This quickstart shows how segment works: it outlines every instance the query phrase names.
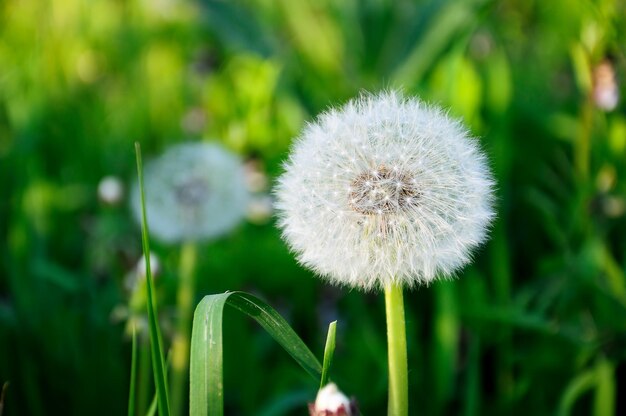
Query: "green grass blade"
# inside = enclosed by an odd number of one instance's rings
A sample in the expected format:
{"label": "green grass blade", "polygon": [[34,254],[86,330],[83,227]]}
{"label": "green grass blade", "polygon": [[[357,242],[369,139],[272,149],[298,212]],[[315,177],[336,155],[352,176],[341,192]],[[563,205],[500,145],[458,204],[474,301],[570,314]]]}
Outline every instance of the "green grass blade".
{"label": "green grass blade", "polygon": [[575,403],[581,396],[589,390],[592,389],[596,381],[596,374],[592,369],[579,375],[570,382],[561,398],[557,415],[560,416],[569,416],[571,413]]}
{"label": "green grass blade", "polygon": [[335,346],[336,331],[336,327],[337,321],[334,321],[329,324],[324,353],[323,365],[322,372],[320,380],[320,389],[325,386],[328,382],[329,378],[329,370],[331,366],[334,354]]}
{"label": "green grass blade", "polygon": [[205,296],[196,309],[193,322],[190,364],[190,414],[194,416],[223,416],[223,345],[222,334],[224,306],[227,304],[254,319],[314,378],[320,377],[322,369],[321,365],[314,355],[283,318],[272,308],[264,302],[256,297],[243,292],[228,292],[221,294]]}
{"label": "green grass blade", "polygon": [[615,395],[616,391],[615,374],[615,369],[613,364],[608,361],[605,357],[600,357],[595,365],[596,381],[596,388],[594,402],[594,416],[610,416],[616,414],[616,399]]}
{"label": "green grass blade", "polygon": [[137,349],[136,330],[133,325],[132,334],[132,343],[131,350],[132,348],[131,363],[130,386],[128,408],[128,416],[135,416],[136,399],[135,390],[136,390],[137,356]]}
{"label": "green grass blade", "polygon": [[[146,416],[153,416],[156,414],[157,408],[157,399],[158,397],[156,393],[155,393],[146,412]],[[168,353],[167,363],[166,361],[166,366],[169,367],[171,366],[171,350],[169,355]]]}
{"label": "green grass blade", "polygon": [[162,342],[157,320],[157,305],[153,293],[153,286],[150,261],[150,251],[145,201],[143,173],[140,144],[136,141],[135,145],[141,202],[142,218],[142,238],[144,257],[146,262],[147,302],[150,341],[154,378],[157,393],[158,411],[160,416],[169,416],[169,401],[167,389],[166,371],[165,369]]}
{"label": "green grass blade", "polygon": [[148,410],[146,414],[146,416],[153,416],[156,414],[157,406],[157,396],[155,395],[152,400]]}

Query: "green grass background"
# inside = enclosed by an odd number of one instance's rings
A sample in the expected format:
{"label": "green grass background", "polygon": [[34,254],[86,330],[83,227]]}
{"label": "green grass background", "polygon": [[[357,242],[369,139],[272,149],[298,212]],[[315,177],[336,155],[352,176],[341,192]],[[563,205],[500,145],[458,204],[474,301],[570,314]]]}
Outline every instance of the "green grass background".
{"label": "green grass background", "polygon": [[[443,415],[542,415],[565,414],[605,416],[626,413],[626,105],[605,113],[592,101],[592,69],[605,58],[613,63],[622,94],[626,67],[626,2],[619,0],[507,0],[503,1],[281,0],[6,0],[0,2],[0,382],[10,381],[5,398],[5,415],[112,415],[126,412],[130,366],[130,335],[118,312],[128,308],[134,320],[142,321],[143,302],[128,295],[123,282],[141,254],[140,231],[125,202],[113,208],[97,201],[97,184],[104,175],[118,175],[128,185],[136,178],[133,141],[140,141],[147,160],[173,144],[188,140],[218,140],[244,158],[258,157],[273,181],[292,140],[304,124],[330,105],[340,104],[362,91],[397,87],[443,106],[467,122],[488,154],[498,180],[498,216],[490,242],[476,252],[476,262],[451,282],[440,282],[406,293],[412,414]],[[200,246],[198,296],[228,290],[250,290],[277,308],[321,359],[328,322],[338,318],[337,347],[331,376],[347,394],[354,395],[367,415],[383,415],[386,408],[386,344],[382,296],[331,288],[298,266],[271,222],[263,225],[245,223],[228,236]],[[317,386],[257,325],[233,313],[227,315],[225,346],[225,398],[227,415],[306,414],[305,402],[313,400]],[[179,247],[152,244],[162,263],[162,273],[156,282],[165,339],[173,321]],[[146,385],[143,402],[153,390]]]}

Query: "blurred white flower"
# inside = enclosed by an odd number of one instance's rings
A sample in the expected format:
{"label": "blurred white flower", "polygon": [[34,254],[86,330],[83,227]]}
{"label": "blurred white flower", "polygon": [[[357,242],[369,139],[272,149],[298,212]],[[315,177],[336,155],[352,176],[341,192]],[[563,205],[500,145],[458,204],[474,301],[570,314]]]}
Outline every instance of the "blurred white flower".
{"label": "blurred white flower", "polygon": [[[124,282],[124,287],[128,292],[133,293],[137,288],[139,282],[145,280],[147,267],[146,266],[146,259],[144,255],[142,255],[133,268],[126,275]],[[150,260],[151,272],[153,279],[159,277],[161,273],[161,265],[159,257],[154,253],[150,251]]]}
{"label": "blurred white flower", "polygon": [[433,281],[437,276],[452,274],[470,260],[471,250],[485,240],[488,227],[493,217],[493,180],[486,159],[475,140],[461,123],[448,117],[443,111],[412,98],[404,98],[399,92],[389,92],[376,95],[364,95],[338,110],[333,109],[321,115],[316,122],[308,125],[295,144],[277,188],[277,206],[284,237],[302,264],[311,268],[332,282],[368,290],[394,283],[410,286]]}
{"label": "blurred white flower", "polygon": [[270,219],[273,213],[273,203],[272,199],[269,195],[265,194],[260,194],[262,195],[257,195],[251,198],[248,205],[247,214],[247,219],[253,223],[258,224],[263,224],[267,223]]}
{"label": "blurred white flower", "polygon": [[[160,261],[158,257],[154,252],[150,252],[150,261],[151,273],[153,277],[160,275],[161,268]],[[146,258],[143,254],[136,264],[136,268],[135,272],[137,276],[142,279],[146,278],[147,271]]]}
{"label": "blurred white flower", "polygon": [[124,195],[124,186],[121,180],[114,176],[104,176],[100,181],[98,185],[98,196],[102,202],[111,205],[115,205],[121,202]]}
{"label": "blurred white flower", "polygon": [[250,159],[245,163],[244,168],[245,173],[246,181],[249,191],[257,193],[266,191],[268,186],[268,179],[262,165],[259,160],[255,159]]}
{"label": "blurred white flower", "polygon": [[204,128],[206,124],[206,117],[205,110],[200,107],[196,107],[189,110],[184,116],[181,121],[181,126],[184,131],[190,134],[197,134],[201,133]]}
{"label": "blurred white flower", "polygon": [[352,401],[340,391],[334,383],[329,383],[326,386],[319,390],[314,404],[309,404],[309,412],[310,416],[352,416],[356,415],[356,404]]}
{"label": "blurred white flower", "polygon": [[619,90],[615,75],[615,71],[612,63],[608,60],[604,60],[595,67],[593,71],[593,98],[597,107],[605,111],[612,111],[617,107],[619,100]]}
{"label": "blurred white flower", "polygon": [[[238,158],[217,144],[201,143],[187,143],[174,146],[159,158],[146,164],[144,173],[146,206],[149,230],[156,238],[169,243],[200,240],[217,237],[229,231],[242,220],[246,212],[248,196],[242,166]],[[138,184],[134,185],[132,197],[132,206],[137,220],[141,219],[141,208]]]}

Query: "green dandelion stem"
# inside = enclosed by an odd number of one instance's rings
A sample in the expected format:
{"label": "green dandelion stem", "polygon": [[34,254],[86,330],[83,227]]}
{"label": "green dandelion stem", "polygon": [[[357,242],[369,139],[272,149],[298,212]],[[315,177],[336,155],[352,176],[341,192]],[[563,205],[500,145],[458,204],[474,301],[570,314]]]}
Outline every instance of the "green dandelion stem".
{"label": "green dandelion stem", "polygon": [[408,416],[408,371],[407,358],[406,329],[404,313],[403,295],[401,286],[394,284],[390,284],[385,287],[385,296],[387,329],[388,351],[389,384],[388,413],[389,416]]}
{"label": "green dandelion stem", "polygon": [[175,415],[179,414],[183,414],[184,398],[189,378],[188,374],[191,329],[195,292],[195,269],[197,257],[197,248],[195,244],[187,242],[182,246],[179,267],[179,284],[177,296],[177,302],[178,322],[172,345],[172,383],[171,387],[172,397],[172,410]]}

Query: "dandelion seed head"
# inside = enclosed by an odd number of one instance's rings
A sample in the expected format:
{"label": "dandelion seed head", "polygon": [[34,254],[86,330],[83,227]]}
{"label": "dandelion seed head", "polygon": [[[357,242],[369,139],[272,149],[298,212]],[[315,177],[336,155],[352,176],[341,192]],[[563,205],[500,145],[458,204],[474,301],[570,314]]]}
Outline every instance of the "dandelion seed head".
{"label": "dandelion seed head", "polygon": [[[200,240],[214,238],[227,232],[240,222],[246,213],[248,197],[243,168],[237,157],[217,144],[203,143],[185,143],[171,147],[162,156],[147,163],[144,172],[146,207],[149,230],[157,239],[167,243]],[[138,221],[141,217],[141,206],[138,184],[134,185],[131,201],[133,210]]]}
{"label": "dandelion seed head", "polygon": [[365,94],[339,109],[331,109],[307,126],[295,142],[276,190],[279,223],[285,239],[302,264],[312,269],[330,282],[366,290],[379,289],[390,283],[398,283],[409,287],[453,274],[470,261],[472,250],[484,241],[493,217],[493,179],[486,160],[476,141],[460,122],[447,116],[442,110],[396,92],[386,92],[376,95]]}

